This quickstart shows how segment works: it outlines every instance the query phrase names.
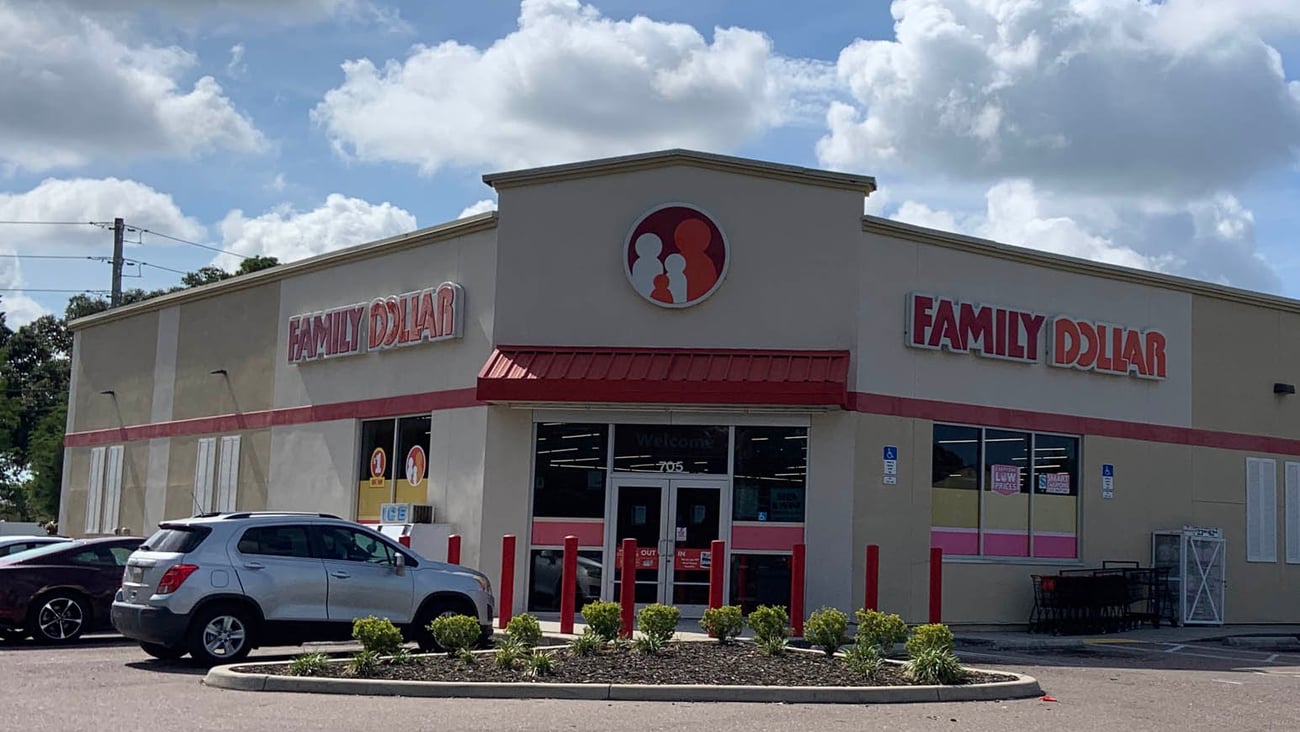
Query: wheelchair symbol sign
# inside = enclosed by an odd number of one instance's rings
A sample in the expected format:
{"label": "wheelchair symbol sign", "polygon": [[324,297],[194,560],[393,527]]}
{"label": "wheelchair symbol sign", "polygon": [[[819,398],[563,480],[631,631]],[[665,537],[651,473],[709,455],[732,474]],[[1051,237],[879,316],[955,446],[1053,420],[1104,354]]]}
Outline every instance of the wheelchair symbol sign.
{"label": "wheelchair symbol sign", "polygon": [[894,461],[898,459],[898,450],[896,446],[885,446],[883,452],[883,459],[887,461]]}

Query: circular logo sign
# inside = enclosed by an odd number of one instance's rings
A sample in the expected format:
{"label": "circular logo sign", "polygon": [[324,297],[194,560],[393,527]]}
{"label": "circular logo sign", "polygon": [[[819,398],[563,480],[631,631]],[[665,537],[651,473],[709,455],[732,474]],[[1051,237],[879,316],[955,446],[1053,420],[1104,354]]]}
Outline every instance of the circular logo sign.
{"label": "circular logo sign", "polygon": [[386,467],[386,454],[383,448],[376,448],[372,453],[370,460],[370,471],[372,478],[380,478],[384,475]]}
{"label": "circular logo sign", "polygon": [[674,203],[660,206],[646,213],[634,224],[624,245],[625,272],[634,289],[645,299],[661,307],[680,308],[697,304],[714,293],[725,276],[729,262],[729,248],[725,235],[711,216],[690,205]]}
{"label": "circular logo sign", "polygon": [[406,480],[412,486],[420,486],[424,479],[427,460],[425,451],[421,446],[417,445],[411,448],[406,458],[405,471]]}

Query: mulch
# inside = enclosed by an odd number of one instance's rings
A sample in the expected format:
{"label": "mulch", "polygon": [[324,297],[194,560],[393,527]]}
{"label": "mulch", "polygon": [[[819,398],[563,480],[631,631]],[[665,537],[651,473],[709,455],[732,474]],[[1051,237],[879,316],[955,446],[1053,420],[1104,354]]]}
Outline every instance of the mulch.
{"label": "mulch", "polygon": [[[545,683],[743,685],[786,686],[911,686],[899,664],[886,663],[876,677],[869,679],[850,670],[841,658],[793,650],[771,657],[751,643],[676,642],[654,656],[641,653],[629,647],[609,647],[592,656],[576,656],[566,647],[544,651],[553,658],[552,674],[534,677],[524,661],[513,669],[499,668],[493,654],[479,654],[473,665],[444,655],[415,657],[415,662],[407,665],[384,664],[365,677],[369,679],[460,682],[536,682]],[[1010,681],[1015,677],[969,671],[965,684]],[[344,663],[331,663],[321,678],[355,678]],[[287,663],[273,666],[236,668],[245,672],[289,675]]]}

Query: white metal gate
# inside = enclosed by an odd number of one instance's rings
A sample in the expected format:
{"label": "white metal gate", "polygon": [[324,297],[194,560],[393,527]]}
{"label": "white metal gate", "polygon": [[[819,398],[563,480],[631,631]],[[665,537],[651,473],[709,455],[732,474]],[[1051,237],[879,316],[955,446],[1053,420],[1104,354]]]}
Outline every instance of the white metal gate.
{"label": "white metal gate", "polygon": [[1223,624],[1225,554],[1223,537],[1190,534],[1185,532],[1183,536],[1183,582],[1183,623],[1188,624],[1204,624],[1219,625]]}

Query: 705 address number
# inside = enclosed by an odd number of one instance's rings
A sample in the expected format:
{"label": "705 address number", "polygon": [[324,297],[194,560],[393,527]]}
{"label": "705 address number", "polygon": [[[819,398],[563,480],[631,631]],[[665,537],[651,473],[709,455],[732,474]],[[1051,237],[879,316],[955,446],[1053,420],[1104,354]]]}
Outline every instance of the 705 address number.
{"label": "705 address number", "polygon": [[658,461],[657,464],[660,472],[677,473],[681,473],[685,472],[683,461]]}

